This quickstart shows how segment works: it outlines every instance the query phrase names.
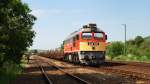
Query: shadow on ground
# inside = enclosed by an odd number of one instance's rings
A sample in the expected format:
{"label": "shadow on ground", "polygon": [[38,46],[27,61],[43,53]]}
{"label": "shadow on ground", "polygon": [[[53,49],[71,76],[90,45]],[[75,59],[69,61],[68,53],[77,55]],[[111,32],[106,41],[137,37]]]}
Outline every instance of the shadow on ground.
{"label": "shadow on ground", "polygon": [[[88,80],[88,82],[91,82],[93,84],[123,84],[121,83],[126,84],[134,84],[134,80],[128,79],[130,78],[126,78],[115,76],[110,76],[102,74],[93,73],[87,74],[89,73],[84,73],[80,74],[74,74],[86,80]],[[17,76],[16,80],[12,81],[13,82],[9,84],[45,84],[45,82],[41,73],[40,74],[40,70],[39,67],[34,66],[32,67],[26,68],[24,69],[24,73],[20,75]],[[81,83],[80,83],[64,74],[54,73],[56,74],[52,73],[49,73],[48,76],[52,81],[55,84],[83,84]],[[51,67],[53,66],[46,66],[43,68],[47,71],[55,71],[58,69]],[[63,69],[69,69],[66,67],[59,67]],[[77,68],[79,67],[75,67],[73,68]],[[111,64],[110,66],[112,66]]]}

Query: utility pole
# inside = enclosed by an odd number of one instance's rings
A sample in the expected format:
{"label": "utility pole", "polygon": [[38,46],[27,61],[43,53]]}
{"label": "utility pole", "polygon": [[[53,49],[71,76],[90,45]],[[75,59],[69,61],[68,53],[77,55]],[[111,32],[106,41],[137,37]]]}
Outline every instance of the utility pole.
{"label": "utility pole", "polygon": [[124,32],[125,34],[124,43],[125,41],[124,46],[124,54],[126,57],[127,53],[127,51],[126,47],[127,49],[126,40],[126,24],[122,24],[124,27]]}

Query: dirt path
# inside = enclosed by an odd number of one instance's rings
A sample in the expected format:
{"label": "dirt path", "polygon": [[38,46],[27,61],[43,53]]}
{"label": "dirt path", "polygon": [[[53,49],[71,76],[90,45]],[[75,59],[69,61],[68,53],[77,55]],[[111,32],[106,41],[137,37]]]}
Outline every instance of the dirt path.
{"label": "dirt path", "polygon": [[23,74],[22,74],[18,76],[17,76],[16,80],[15,80],[10,84],[44,84],[44,80],[42,79],[42,75],[39,68],[38,67],[35,62],[35,61],[34,57],[31,57],[29,63],[25,65],[24,72],[23,70]]}

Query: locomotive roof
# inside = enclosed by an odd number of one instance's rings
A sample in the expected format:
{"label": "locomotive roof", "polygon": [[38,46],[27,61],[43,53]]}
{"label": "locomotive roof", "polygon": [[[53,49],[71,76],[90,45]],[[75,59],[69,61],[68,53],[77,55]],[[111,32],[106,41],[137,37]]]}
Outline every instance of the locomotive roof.
{"label": "locomotive roof", "polygon": [[91,31],[96,32],[103,32],[103,30],[99,30],[101,29],[97,28],[97,25],[95,24],[87,24],[89,25],[84,25],[83,27],[78,30],[71,33],[67,38],[67,39],[71,38],[76,35],[80,32],[93,32]]}

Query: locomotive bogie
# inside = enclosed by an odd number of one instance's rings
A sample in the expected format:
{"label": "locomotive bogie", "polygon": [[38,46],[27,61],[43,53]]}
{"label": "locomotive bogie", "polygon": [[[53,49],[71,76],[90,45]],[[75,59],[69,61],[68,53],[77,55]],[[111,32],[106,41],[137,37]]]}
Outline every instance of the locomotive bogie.
{"label": "locomotive bogie", "polygon": [[85,51],[87,52],[82,53],[84,52],[80,53],[79,57],[80,55],[81,57],[81,59],[80,60],[82,64],[91,65],[98,65],[104,62],[105,58],[105,52],[100,52],[94,51],[96,52],[90,51]]}
{"label": "locomotive bogie", "polygon": [[65,61],[76,63],[78,63],[88,65],[98,65],[104,62],[105,58],[105,52],[104,51],[102,52],[98,51],[92,52],[94,51],[79,51],[81,52],[71,53],[67,55],[65,55],[65,59],[66,57]]}

